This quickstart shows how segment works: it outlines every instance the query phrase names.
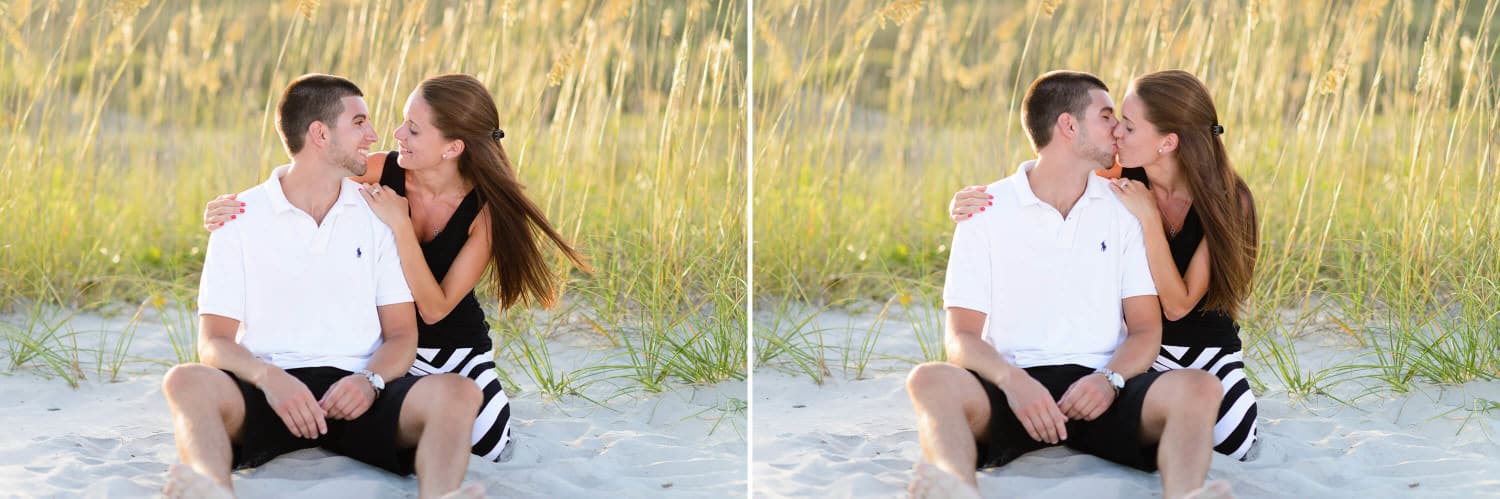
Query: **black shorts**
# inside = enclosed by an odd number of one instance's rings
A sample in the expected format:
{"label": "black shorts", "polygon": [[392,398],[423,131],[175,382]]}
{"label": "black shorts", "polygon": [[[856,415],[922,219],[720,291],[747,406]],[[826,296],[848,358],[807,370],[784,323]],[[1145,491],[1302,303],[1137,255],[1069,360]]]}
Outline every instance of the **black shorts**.
{"label": "black shorts", "polygon": [[[233,444],[233,469],[252,468],[263,464],[280,455],[306,448],[321,447],[400,475],[411,475],[414,471],[415,448],[401,449],[397,444],[400,410],[408,391],[420,378],[408,375],[389,381],[369,409],[355,420],[327,419],[328,433],[313,440],[294,436],[269,404],[263,391],[225,371],[238,384],[244,400],[245,416],[238,444]],[[352,373],[341,369],[330,367],[289,368],[286,372],[304,383],[316,399],[320,399],[333,384]]]}
{"label": "black shorts", "polygon": [[[1061,444],[1079,451],[1148,472],[1156,472],[1156,445],[1141,444],[1139,436],[1142,410],[1147,390],[1161,373],[1147,372],[1128,380],[1115,401],[1106,411],[1093,421],[1069,420],[1066,424],[1068,439]],[[971,370],[989,397],[991,416],[985,440],[978,440],[978,468],[1001,466],[1029,452],[1052,445],[1032,439],[1009,406],[1006,397],[1000,388]],[[1039,382],[1058,400],[1076,380],[1093,373],[1094,369],[1079,365],[1035,366],[1024,370]]]}

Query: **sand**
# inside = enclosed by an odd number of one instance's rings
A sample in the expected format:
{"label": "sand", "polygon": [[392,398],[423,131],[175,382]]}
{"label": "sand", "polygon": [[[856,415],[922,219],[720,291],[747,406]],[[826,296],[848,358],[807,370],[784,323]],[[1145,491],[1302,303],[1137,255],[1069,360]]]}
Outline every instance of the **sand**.
{"label": "sand", "polygon": [[[1348,406],[1322,396],[1292,397],[1275,385],[1259,393],[1261,453],[1255,461],[1240,462],[1216,455],[1209,478],[1229,481],[1238,497],[1500,497],[1500,409],[1487,412],[1468,410],[1478,400],[1500,401],[1500,382],[1485,381],[1446,387],[1429,386],[1416,393],[1364,397]],[[840,370],[837,358],[824,385],[780,365],[759,366],[754,375],[753,487],[755,497],[902,497],[920,453],[912,408],[903,384],[911,363],[898,357],[920,357],[912,323],[885,322],[863,380]],[[981,472],[978,481],[984,497],[1147,497],[1160,495],[1159,476],[1122,467],[1060,446],[1028,454],[1010,465]],[[826,312],[811,323],[808,330],[820,330],[832,348],[858,345],[877,322],[873,312]],[[1359,353],[1335,337],[1317,335],[1296,341],[1306,366],[1317,368]],[[1359,390],[1352,382],[1337,386],[1334,396],[1351,397]],[[1277,383],[1268,371],[1259,376],[1264,383]],[[1255,359],[1246,359],[1250,369],[1262,367]]]}
{"label": "sand", "polygon": [[[495,463],[471,458],[466,480],[480,482],[493,497],[743,497],[746,492],[745,412],[720,410],[745,399],[746,383],[735,381],[704,387],[681,387],[668,393],[612,395],[619,388],[602,382],[584,392],[608,408],[577,397],[550,399],[539,394],[516,370],[522,393],[512,395],[514,451],[509,462]],[[173,354],[161,321],[147,317],[137,331],[124,372],[112,383],[107,372],[99,373],[91,351],[79,362],[87,379],[76,389],[32,366],[0,374],[0,429],[0,497],[159,497],[169,465],[177,461],[169,414],[159,383]],[[238,472],[233,480],[240,497],[299,497],[325,499],[348,497],[415,497],[417,482],[314,448],[285,455],[257,469]],[[96,349],[101,338],[109,351],[127,319],[84,315],[67,321],[84,349]],[[583,337],[556,340],[551,347],[560,369],[576,369],[611,353],[593,341]],[[20,316],[4,316],[0,320],[20,324]],[[0,353],[13,347],[0,342]]]}

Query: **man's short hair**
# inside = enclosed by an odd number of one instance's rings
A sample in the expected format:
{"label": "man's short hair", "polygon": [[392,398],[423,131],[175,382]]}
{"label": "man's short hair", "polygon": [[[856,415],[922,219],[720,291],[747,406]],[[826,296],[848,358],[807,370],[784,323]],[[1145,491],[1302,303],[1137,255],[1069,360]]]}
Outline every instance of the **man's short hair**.
{"label": "man's short hair", "polygon": [[1052,140],[1052,128],[1061,114],[1066,112],[1081,120],[1092,99],[1089,95],[1090,90],[1095,89],[1110,91],[1104,82],[1094,75],[1084,72],[1059,70],[1046,73],[1034,81],[1028,88],[1023,100],[1022,115],[1023,124],[1035,149],[1039,150],[1047,146]]}
{"label": "man's short hair", "polygon": [[286,87],[277,105],[277,129],[289,154],[295,155],[304,147],[307,127],[315,121],[322,122],[330,128],[336,127],[338,118],[344,111],[342,98],[352,96],[363,96],[361,89],[351,81],[341,77],[323,74],[308,74],[297,78]]}

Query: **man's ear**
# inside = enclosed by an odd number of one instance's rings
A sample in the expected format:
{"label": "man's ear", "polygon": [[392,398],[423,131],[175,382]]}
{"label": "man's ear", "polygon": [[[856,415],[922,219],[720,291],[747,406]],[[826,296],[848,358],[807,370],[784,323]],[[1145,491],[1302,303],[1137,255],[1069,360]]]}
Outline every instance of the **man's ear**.
{"label": "man's ear", "polygon": [[1055,126],[1053,135],[1055,138],[1060,137],[1065,137],[1070,141],[1076,138],[1079,124],[1070,113],[1064,112],[1059,114]]}
{"label": "man's ear", "polygon": [[330,139],[330,131],[323,122],[314,120],[310,123],[307,129],[307,134],[304,143],[306,145],[316,144],[321,148],[326,147]]}

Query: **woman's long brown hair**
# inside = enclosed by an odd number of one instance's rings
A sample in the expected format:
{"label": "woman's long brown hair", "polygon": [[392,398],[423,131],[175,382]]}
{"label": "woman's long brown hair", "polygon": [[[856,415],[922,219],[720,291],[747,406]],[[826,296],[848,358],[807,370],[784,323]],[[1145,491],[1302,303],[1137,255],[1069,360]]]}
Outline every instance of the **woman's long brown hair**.
{"label": "woman's long brown hair", "polygon": [[1162,134],[1173,133],[1178,134],[1178,146],[1175,152],[1181,172],[1186,179],[1194,208],[1202,221],[1210,255],[1210,281],[1203,303],[1205,309],[1221,311],[1236,318],[1250,292],[1258,247],[1257,214],[1249,188],[1241,176],[1233,169],[1220,136],[1213,133],[1213,127],[1220,123],[1213,101],[1205,86],[1190,73],[1178,69],[1151,73],[1137,78],[1132,84],[1133,91],[1145,104],[1147,120]]}
{"label": "woman's long brown hair", "polygon": [[518,303],[551,307],[557,300],[558,278],[550,269],[538,240],[543,234],[575,265],[587,271],[588,267],[579,253],[553,228],[540,208],[524,195],[524,187],[517,179],[511,162],[495,133],[499,128],[498,110],[491,95],[481,82],[471,76],[462,74],[446,74],[430,78],[418,84],[418,92],[434,112],[434,126],[447,140],[463,140],[465,147],[458,159],[460,175],[475,187],[481,207],[488,207],[490,217],[491,255],[494,271],[487,283],[504,310]]}

